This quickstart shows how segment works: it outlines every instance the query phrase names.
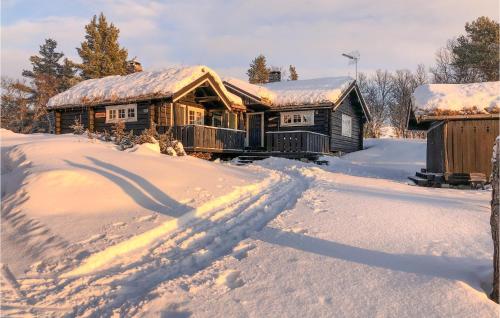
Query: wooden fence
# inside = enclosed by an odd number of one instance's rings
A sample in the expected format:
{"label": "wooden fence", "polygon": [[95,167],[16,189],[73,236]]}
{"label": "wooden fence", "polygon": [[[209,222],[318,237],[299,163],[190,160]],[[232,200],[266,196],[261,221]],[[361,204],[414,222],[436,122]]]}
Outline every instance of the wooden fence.
{"label": "wooden fence", "polygon": [[281,152],[288,153],[292,152],[303,153],[310,153],[325,154],[330,152],[330,137],[327,135],[306,131],[277,131],[273,132],[267,132],[266,135],[267,152]]}
{"label": "wooden fence", "polygon": [[201,152],[243,152],[245,141],[245,131],[226,128],[198,125],[186,125],[184,126],[174,126],[172,130],[174,137],[175,138],[181,141],[186,151]]}

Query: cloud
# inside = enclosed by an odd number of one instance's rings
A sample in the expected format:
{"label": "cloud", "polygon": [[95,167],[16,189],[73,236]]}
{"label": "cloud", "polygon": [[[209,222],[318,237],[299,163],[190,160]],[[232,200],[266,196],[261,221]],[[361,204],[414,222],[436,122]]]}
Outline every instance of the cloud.
{"label": "cloud", "polygon": [[[260,0],[250,1],[186,1],[174,0],[166,2],[153,1],[111,0],[107,1],[85,0],[81,2],[97,14],[101,11],[120,29],[120,43],[128,49],[130,57],[137,56],[147,70],[175,64],[205,64],[228,75],[245,77],[245,71],[252,58],[261,53],[266,55],[270,64],[280,66],[296,65],[302,78],[353,73],[353,69],[340,54],[347,51],[356,50],[361,52],[360,70],[367,71],[383,68],[391,70],[402,68],[414,69],[418,63],[433,64],[436,49],[446,44],[446,40],[463,32],[464,23],[482,15],[497,14],[499,5],[496,0],[456,1],[440,0],[419,2],[417,6],[406,1],[387,0],[383,1],[295,1]],[[91,16],[81,16],[76,12],[69,12],[65,15],[36,19],[22,18],[7,26],[2,27],[2,72],[14,74],[21,68],[21,55],[26,59],[38,50],[38,46],[46,36],[54,37],[61,45],[65,53],[75,57],[75,48],[83,38],[83,26],[90,20]]]}

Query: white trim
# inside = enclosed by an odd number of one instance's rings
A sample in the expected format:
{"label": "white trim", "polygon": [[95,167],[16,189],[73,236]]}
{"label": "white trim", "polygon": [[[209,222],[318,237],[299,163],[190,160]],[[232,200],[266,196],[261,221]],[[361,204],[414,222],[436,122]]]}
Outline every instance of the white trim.
{"label": "white trim", "polygon": [[[205,121],[205,110],[202,108],[195,107],[187,105],[187,116],[186,121],[188,125],[203,125]],[[201,120],[202,124],[192,123],[189,122],[189,112],[192,111],[196,114],[197,113],[201,113]],[[196,115],[195,116],[196,118]]]}
{"label": "white trim", "polygon": [[[108,123],[115,123],[120,121],[127,122],[133,122],[137,121],[137,104],[122,104],[124,105],[120,105],[106,106],[106,117],[105,122]],[[131,109],[135,112],[133,117],[129,117],[129,113]],[[119,115],[120,111],[124,111],[124,117],[120,119]],[[110,115],[112,111],[114,114],[113,118],[109,118],[111,117]]]}
{"label": "white trim", "polygon": [[[313,126],[314,124],[315,111],[313,110],[304,110],[300,111],[294,111],[280,112],[280,126],[284,127],[297,126]],[[291,122],[289,123],[285,122],[285,116],[291,116]],[[294,117],[298,115],[301,121],[299,122],[294,122]],[[308,118],[311,120],[308,122],[303,122],[304,118]]]}
{"label": "white trim", "polygon": [[246,113],[246,135],[245,144],[247,148],[249,145],[249,116],[252,115],[261,115],[261,147],[264,147],[264,116],[264,112],[255,112],[251,113]]}

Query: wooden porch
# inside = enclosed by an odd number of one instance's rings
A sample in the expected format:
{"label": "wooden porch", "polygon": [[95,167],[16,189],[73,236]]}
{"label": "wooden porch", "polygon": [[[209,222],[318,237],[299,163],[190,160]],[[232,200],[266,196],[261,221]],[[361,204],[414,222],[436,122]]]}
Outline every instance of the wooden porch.
{"label": "wooden porch", "polygon": [[245,144],[246,132],[242,130],[200,125],[184,125],[171,127],[174,138],[182,142],[185,150],[189,152],[203,152],[224,154],[228,156],[253,155],[254,156],[272,156],[298,159],[303,158],[316,158],[321,155],[330,153],[330,136],[308,131],[285,131],[267,132],[265,140],[265,148],[256,150],[245,148]]}
{"label": "wooden porch", "polygon": [[245,131],[227,128],[199,125],[184,125],[182,126],[176,126],[172,127],[172,131],[174,138],[181,141],[186,151],[191,152],[229,153],[241,153],[244,151],[245,137]]}

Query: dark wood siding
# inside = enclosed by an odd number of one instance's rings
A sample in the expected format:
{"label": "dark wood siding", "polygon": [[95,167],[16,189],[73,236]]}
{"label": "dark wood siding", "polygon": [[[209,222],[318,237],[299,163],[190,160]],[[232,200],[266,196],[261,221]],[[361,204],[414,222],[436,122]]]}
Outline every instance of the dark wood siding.
{"label": "dark wood siding", "polygon": [[437,122],[427,133],[427,149],[426,153],[427,169],[429,172],[440,173],[444,173],[445,159],[444,136],[446,124],[443,122]]}
{"label": "dark wood siding", "polygon": [[[135,134],[139,134],[145,129],[149,128],[149,110],[148,108],[151,104],[151,102],[138,102],[137,105],[137,121],[133,122],[129,122],[125,123],[126,130],[133,130]],[[105,130],[111,131],[113,124],[105,122],[106,118],[104,116],[99,118],[95,118],[94,121],[95,130],[101,132]],[[94,109],[94,113],[101,113],[106,112],[105,106],[95,106]]]}
{"label": "dark wood siding", "polygon": [[[295,131],[299,130],[304,131],[309,131],[329,135],[329,124],[328,117],[329,119],[330,108],[324,108],[320,109],[314,109],[314,125],[308,126],[280,126],[280,111],[269,111],[265,113],[265,131]],[[308,109],[297,108],[297,111],[303,111]]]}
{"label": "dark wood siding", "polygon": [[[337,109],[331,113],[330,121],[331,141],[331,151],[339,151],[347,153],[364,149],[363,148],[363,115],[361,106],[354,105],[359,102],[354,92],[352,92],[349,96],[345,98],[341,105]],[[342,136],[342,113],[352,117],[352,130],[351,137]]]}
{"label": "dark wood siding", "polygon": [[75,120],[79,120],[83,124],[85,129],[88,129],[88,108],[80,108],[78,109],[65,109],[60,111],[60,116],[61,120],[60,125],[60,133],[64,134],[73,132],[73,129],[69,126],[72,126],[75,122]]}

